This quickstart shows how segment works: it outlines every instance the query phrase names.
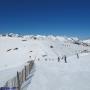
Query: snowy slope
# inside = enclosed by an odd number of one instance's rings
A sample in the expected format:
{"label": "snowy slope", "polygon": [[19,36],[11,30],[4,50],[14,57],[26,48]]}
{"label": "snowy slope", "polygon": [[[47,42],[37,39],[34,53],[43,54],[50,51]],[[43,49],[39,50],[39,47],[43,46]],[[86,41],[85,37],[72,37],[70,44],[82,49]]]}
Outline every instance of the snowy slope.
{"label": "snowy slope", "polygon": [[[74,44],[70,38],[57,36],[44,36],[36,35],[38,36],[28,35],[20,37],[17,35],[9,34],[13,36],[1,36],[0,39],[0,86],[3,86],[7,80],[8,80],[15,76],[17,71],[21,69],[27,61],[31,60],[35,60],[35,70],[34,75],[30,84],[27,88],[27,90],[89,90],[89,84],[88,82],[90,82],[89,77],[88,77],[90,73],[89,68],[88,70],[89,66],[90,60],[89,62],[90,57],[90,53],[89,55],[88,53],[84,55],[82,53],[80,59],[77,59],[75,54],[78,53],[79,53],[84,50],[86,50],[90,51],[90,47],[76,44]],[[68,57],[68,62],[66,65],[63,60],[59,63],[58,64],[57,59],[58,57],[62,58],[64,54],[65,55]],[[85,80],[86,78],[86,86],[81,87],[84,83],[83,83]],[[78,80],[80,80],[80,82],[76,83],[77,79]],[[74,86],[74,84],[75,82],[76,84],[76,86]],[[76,37],[74,40],[74,41],[76,40],[77,41]],[[81,89],[77,89],[80,87]],[[52,45],[52,49],[51,47]],[[80,76],[81,75],[83,76]],[[88,81],[87,80],[88,78]],[[70,87],[71,86],[73,87]]]}
{"label": "snowy slope", "polygon": [[90,44],[90,39],[86,40],[83,40],[83,42]]}
{"label": "snowy slope", "polygon": [[58,62],[56,61],[58,60],[52,61],[46,61],[36,62],[36,69],[34,75],[33,79],[32,77],[32,82],[27,88],[27,90],[90,90],[90,77],[89,79],[90,73],[90,54],[87,54],[83,55],[83,53],[80,57],[80,59],[77,59],[76,56],[75,56],[68,58],[68,63],[64,63],[64,61]]}

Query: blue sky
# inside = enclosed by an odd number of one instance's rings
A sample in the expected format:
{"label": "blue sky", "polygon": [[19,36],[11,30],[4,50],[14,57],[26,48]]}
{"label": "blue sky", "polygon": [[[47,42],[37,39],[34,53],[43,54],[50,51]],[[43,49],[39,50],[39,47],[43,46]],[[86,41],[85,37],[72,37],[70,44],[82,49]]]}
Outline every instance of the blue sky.
{"label": "blue sky", "polygon": [[24,34],[41,34],[46,35],[50,34],[57,35],[76,36],[83,37],[90,37],[90,0],[0,0],[0,33],[11,33],[9,32]]}

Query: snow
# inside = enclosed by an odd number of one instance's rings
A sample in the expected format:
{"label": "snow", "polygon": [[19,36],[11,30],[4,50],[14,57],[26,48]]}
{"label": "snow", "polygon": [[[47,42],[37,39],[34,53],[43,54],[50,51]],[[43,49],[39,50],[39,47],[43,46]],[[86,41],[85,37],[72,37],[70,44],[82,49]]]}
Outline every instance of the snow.
{"label": "snow", "polygon": [[86,43],[90,44],[90,39],[86,40],[83,40],[84,43]]}
{"label": "snow", "polygon": [[[90,73],[90,69],[89,71],[90,65],[90,53],[79,53],[82,51],[86,50],[90,51],[90,47],[88,46],[86,46],[74,44],[69,40],[73,40],[67,37],[59,36],[55,36],[49,35],[51,36],[46,36],[36,35],[38,36],[30,35],[26,35],[22,37],[17,37],[20,35],[16,34],[18,35],[10,34],[14,37],[4,36],[0,36],[0,87],[4,85],[6,81],[10,80],[11,78],[15,76],[17,71],[21,69],[25,64],[27,61],[31,60],[35,60],[35,68],[34,66],[35,71],[33,73],[33,78],[32,76],[30,80],[31,80],[29,85],[28,85],[22,90],[90,90],[90,77],[89,79]],[[67,63],[65,63],[63,59],[58,62],[58,57],[62,58],[65,54],[67,57]],[[79,54],[79,60],[76,55],[78,52]],[[79,38],[74,38],[74,40],[77,40]],[[53,46],[53,48],[50,48],[50,46]],[[15,48],[18,48],[16,51]],[[36,39],[33,38],[36,37]]]}
{"label": "snow", "polygon": [[90,72],[89,67],[90,69],[90,65],[89,61],[90,62],[88,58],[90,58],[90,54],[86,55],[85,54],[83,55],[84,56],[80,55],[80,59],[77,59],[76,56],[74,56],[70,58],[68,58],[68,63],[54,61],[46,61],[36,62],[36,68],[33,79],[32,78],[32,83],[28,86],[27,90],[90,90],[90,77],[89,79]]}

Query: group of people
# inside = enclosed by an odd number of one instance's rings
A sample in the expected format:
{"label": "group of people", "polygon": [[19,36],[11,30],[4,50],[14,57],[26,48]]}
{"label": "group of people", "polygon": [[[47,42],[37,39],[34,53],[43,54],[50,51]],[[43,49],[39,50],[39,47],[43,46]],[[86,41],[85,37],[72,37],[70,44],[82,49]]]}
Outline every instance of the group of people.
{"label": "group of people", "polygon": [[62,58],[59,57],[58,56],[58,61],[59,63],[61,59],[62,61],[62,59],[66,62],[64,63],[67,63],[67,58],[65,54]]}
{"label": "group of people", "polygon": [[[65,54],[62,58],[59,57],[58,56],[58,61],[59,63],[61,59],[62,61],[62,59],[66,62],[64,63],[67,63],[67,58]],[[79,54],[77,53],[76,55],[79,60]]]}
{"label": "group of people", "polygon": [[[67,56],[65,55],[62,57],[58,57],[58,62],[60,62],[60,60],[64,60],[65,63],[67,63]],[[77,53],[76,55],[79,60],[79,54]],[[38,62],[40,60],[38,57]],[[30,58],[32,57],[30,56],[29,56]],[[46,59],[45,59],[46,61],[48,60]]]}

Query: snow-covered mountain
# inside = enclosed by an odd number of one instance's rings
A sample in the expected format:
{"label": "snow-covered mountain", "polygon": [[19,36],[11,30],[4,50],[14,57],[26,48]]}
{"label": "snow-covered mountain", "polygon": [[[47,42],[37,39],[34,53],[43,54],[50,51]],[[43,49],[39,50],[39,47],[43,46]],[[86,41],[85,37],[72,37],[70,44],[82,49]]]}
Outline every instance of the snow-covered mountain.
{"label": "snow-covered mountain", "polygon": [[[16,34],[10,33],[12,34],[0,35],[0,87],[4,85],[6,81],[10,80],[12,78],[16,75],[17,70],[20,70],[25,63],[30,60],[35,60],[35,67],[34,76],[33,76],[30,84],[26,86],[23,90],[90,90],[90,77],[89,79],[90,72],[89,67],[90,69],[90,46],[86,45],[87,43],[88,42],[83,42],[77,38],[72,37],[60,36],[55,36],[51,35],[47,36],[37,35],[24,35],[24,36]],[[65,56],[66,56],[67,62],[66,64],[63,58]],[[77,58],[77,53],[79,56],[79,58]],[[60,59],[58,62],[58,58]]]}
{"label": "snow-covered mountain", "polygon": [[83,42],[90,44],[90,39],[86,39],[88,40],[83,40]]}

